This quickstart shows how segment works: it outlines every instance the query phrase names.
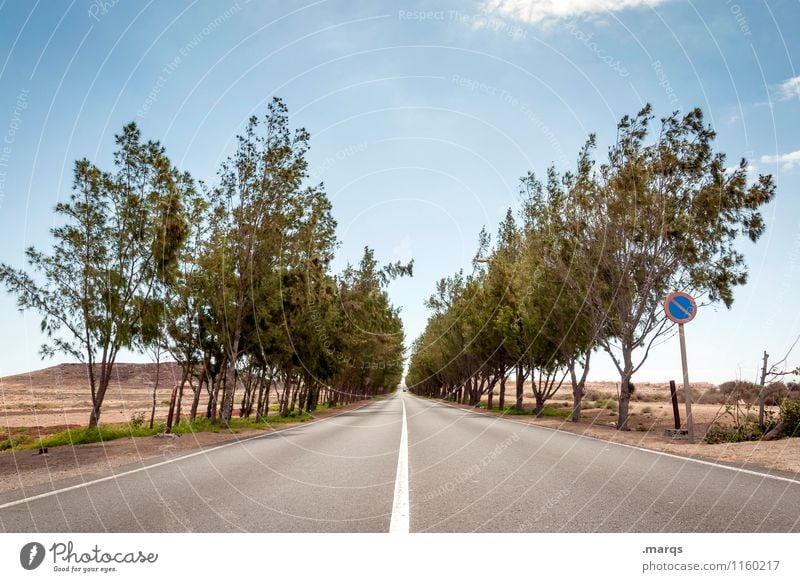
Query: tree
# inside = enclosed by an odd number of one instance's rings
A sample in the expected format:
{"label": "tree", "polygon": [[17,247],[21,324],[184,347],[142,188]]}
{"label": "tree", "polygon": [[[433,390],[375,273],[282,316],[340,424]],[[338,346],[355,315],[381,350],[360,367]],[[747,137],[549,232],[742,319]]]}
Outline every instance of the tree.
{"label": "tree", "polygon": [[587,218],[584,235],[589,250],[582,268],[584,274],[596,275],[591,307],[604,327],[600,341],[621,375],[618,429],[627,430],[632,377],[646,359],[655,341],[672,329],[661,308],[666,295],[672,291],[686,291],[710,303],[720,301],[728,308],[732,304],[734,287],[746,283],[747,273],[743,255],[734,246],[741,234],[755,242],[766,229],[759,209],[774,197],[775,187],[771,176],[760,176],[752,185],[747,183],[747,162],[743,159],[732,171],[725,168],[725,155],[712,150],[715,132],[703,122],[702,112],[697,108],[684,115],[676,113],[662,119],[660,129],[652,142],[646,144],[652,120],[651,108],[648,104],[635,117],[624,116],[618,125],[618,137],[594,178],[591,194],[580,201]]}
{"label": "tree", "polygon": [[157,308],[154,298],[158,286],[166,283],[184,241],[183,198],[193,187],[191,178],[172,167],[162,146],[154,141],[142,142],[139,130],[132,122],[115,138],[118,149],[114,155],[115,173],[103,172],[86,159],[75,162],[73,191],[68,202],[58,204],[54,210],[65,222],[50,230],[54,241],[50,254],[30,248],[26,252],[27,262],[38,277],[4,264],[0,265],[0,279],[10,293],[16,294],[20,310],[34,309],[42,314],[41,328],[49,340],[40,350],[43,358],[62,352],[86,364],[92,404],[88,427],[97,426],[115,362],[120,350],[134,346],[145,322]]}
{"label": "tree", "polygon": [[[573,398],[572,422],[580,422],[582,400],[592,352],[596,348],[602,325],[587,304],[592,294],[594,281],[593,273],[581,268],[589,264],[586,257],[588,250],[584,236],[586,219],[583,211],[586,207],[587,195],[591,193],[593,164],[589,155],[595,139],[591,135],[586,145],[579,153],[576,170],[560,174],[554,167],[548,168],[546,185],[541,183],[531,172],[523,180],[523,214],[527,228],[526,237],[526,252],[523,256],[528,265],[523,271],[538,273],[534,298],[544,315],[540,333],[552,343],[554,360],[563,364],[570,376]],[[542,401],[556,392],[551,388],[535,385],[534,392]]]}
{"label": "tree", "polygon": [[[682,116],[676,113],[661,120],[661,128],[653,141],[647,143],[652,116],[649,104],[633,118],[626,116],[619,122],[617,141],[609,150],[608,161],[596,169],[592,156],[596,141],[592,135],[579,153],[576,170],[560,174],[551,167],[544,185],[531,173],[523,179],[523,201],[518,226],[510,210],[499,231],[498,244],[487,260],[488,269],[475,280],[445,279],[439,283],[434,311],[422,336],[414,344],[408,376],[416,393],[441,395],[436,383],[448,390],[460,390],[466,382],[474,389],[475,375],[489,353],[497,353],[508,368],[513,366],[516,380],[516,408],[521,411],[524,381],[531,375],[537,413],[569,373],[573,391],[573,420],[578,421],[591,353],[598,346],[609,353],[621,376],[618,428],[627,429],[632,376],[643,364],[656,340],[672,330],[663,314],[663,302],[669,291],[687,291],[708,302],[733,303],[733,288],[746,282],[744,258],[734,246],[741,234],[756,242],[765,229],[759,209],[773,198],[775,189],[771,176],[761,176],[748,186],[745,159],[734,169],[725,169],[725,155],[712,151],[713,131],[705,125],[699,108]],[[465,327],[462,317],[468,322],[494,319],[494,326],[501,331],[502,340],[474,337],[487,331],[481,326]]]}
{"label": "tree", "polygon": [[306,155],[310,135],[302,128],[291,132],[286,106],[279,98],[273,98],[264,121],[251,117],[244,132],[239,138],[236,152],[222,164],[219,172],[220,184],[212,190],[212,199],[217,208],[211,247],[207,257],[207,264],[214,283],[214,309],[225,356],[220,419],[227,424],[231,419],[238,375],[236,366],[244,347],[243,334],[245,319],[255,309],[253,290],[257,281],[265,277],[278,276],[284,248],[291,249],[291,236],[299,230],[299,221],[304,213],[303,203],[307,201],[300,188],[307,175]]}

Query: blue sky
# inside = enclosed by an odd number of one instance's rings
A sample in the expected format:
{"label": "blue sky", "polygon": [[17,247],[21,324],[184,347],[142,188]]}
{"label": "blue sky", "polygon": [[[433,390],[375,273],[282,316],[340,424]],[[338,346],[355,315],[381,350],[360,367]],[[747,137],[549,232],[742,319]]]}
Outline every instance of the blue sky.
{"label": "blue sky", "polygon": [[[469,265],[481,226],[494,231],[506,208],[517,204],[517,180],[529,170],[542,173],[550,163],[567,169],[589,132],[597,133],[601,153],[614,137],[616,120],[651,101],[658,116],[699,105],[718,133],[717,145],[733,164],[745,155],[757,171],[775,174],[779,194],[766,210],[767,232],[757,245],[742,244],[750,270],[750,283],[737,291],[733,309],[706,307],[687,328],[691,379],[720,381],[734,377],[752,378],[763,350],[782,356],[800,332],[800,123],[800,38],[795,32],[800,6],[795,0],[764,2],[637,0],[468,0],[445,2],[318,1],[314,2],[135,2],[127,0],[40,2],[0,1],[0,260],[22,267],[25,246],[47,247],[53,206],[69,195],[73,160],[85,156],[108,167],[115,132],[134,119],[147,137],[161,140],[175,164],[199,178],[211,179],[249,115],[262,113],[273,94],[285,98],[294,122],[312,132],[311,164],[314,181],[324,181],[333,203],[342,243],[336,265],[358,260],[364,245],[373,246],[382,261],[415,259],[415,278],[392,283],[390,296],[401,307],[409,341],[423,329],[427,315],[422,303],[437,279]],[[41,340],[36,313],[18,314],[12,296],[0,295],[0,376],[43,366],[36,353]],[[675,339],[657,347],[638,377],[660,382],[681,376]],[[590,378],[615,379],[613,365],[599,355]],[[800,349],[791,362],[800,366]]]}

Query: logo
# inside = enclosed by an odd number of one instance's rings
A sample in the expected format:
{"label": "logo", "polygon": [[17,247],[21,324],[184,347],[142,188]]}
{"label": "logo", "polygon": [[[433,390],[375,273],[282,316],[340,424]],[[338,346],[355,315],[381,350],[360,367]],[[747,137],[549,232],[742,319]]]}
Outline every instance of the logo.
{"label": "logo", "polygon": [[45,557],[45,549],[43,545],[37,542],[30,542],[23,546],[20,552],[20,562],[23,568],[27,570],[33,570],[40,566]]}

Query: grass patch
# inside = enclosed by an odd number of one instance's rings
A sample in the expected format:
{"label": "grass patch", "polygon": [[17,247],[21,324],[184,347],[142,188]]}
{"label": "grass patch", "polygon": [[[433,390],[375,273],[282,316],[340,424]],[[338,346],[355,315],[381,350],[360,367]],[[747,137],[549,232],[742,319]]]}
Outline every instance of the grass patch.
{"label": "grass patch", "polygon": [[[0,451],[87,444],[115,440],[121,438],[152,436],[165,430],[164,422],[158,423],[151,429],[145,424],[143,413],[133,415],[129,423],[102,425],[93,429],[85,428],[69,429],[37,440],[31,435],[27,434],[24,428],[12,429],[16,434],[7,434],[7,438],[0,440]],[[218,421],[212,421],[204,417],[197,417],[192,424],[185,419],[173,426],[172,433],[183,434],[201,432],[211,432],[218,433],[222,430],[266,429],[271,426],[297,422],[304,422],[314,418],[312,414],[296,409],[287,416],[271,415],[260,421],[256,421],[255,417],[247,418],[232,418],[227,428]],[[317,407],[317,412],[341,407],[343,405],[333,405],[322,404]]]}
{"label": "grass patch", "polygon": [[[227,427],[218,420],[213,421],[204,417],[197,417],[192,424],[187,420],[183,420],[178,424],[173,427],[172,432],[176,434],[182,434],[200,432],[212,432],[217,433],[223,430],[229,429],[234,431],[244,429],[265,429],[275,425],[297,422],[304,422],[313,418],[312,415],[304,411],[295,410],[285,417],[274,415],[270,415],[260,421],[256,421],[255,417],[247,418],[233,417]],[[328,405],[320,405],[317,410],[329,409]]]}
{"label": "grass patch", "polygon": [[22,448],[31,441],[31,437],[26,434],[18,434],[8,438],[4,440],[0,441],[0,451],[13,450]]}
{"label": "grass patch", "polygon": [[[571,408],[569,409],[560,409],[553,406],[545,406],[540,416],[545,417],[552,417],[567,418],[571,416],[572,412]],[[525,408],[521,411],[518,411],[514,406],[506,406],[502,413],[508,415],[519,415],[536,416],[533,408]]]}
{"label": "grass patch", "polygon": [[142,436],[151,436],[164,430],[163,424],[152,429],[148,427],[135,427],[128,424],[122,425],[101,425],[95,428],[70,429],[45,437],[32,445],[28,448],[49,447],[86,444],[102,442],[124,438]]}
{"label": "grass patch", "polygon": [[595,408],[599,408],[606,409],[613,411],[618,411],[618,401],[611,399],[602,399],[595,402]]}

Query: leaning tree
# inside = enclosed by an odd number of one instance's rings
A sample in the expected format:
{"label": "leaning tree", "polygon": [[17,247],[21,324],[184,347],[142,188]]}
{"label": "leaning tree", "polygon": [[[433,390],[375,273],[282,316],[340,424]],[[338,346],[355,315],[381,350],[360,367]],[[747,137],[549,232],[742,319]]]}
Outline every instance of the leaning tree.
{"label": "leaning tree", "polygon": [[657,339],[672,329],[661,308],[666,295],[672,291],[686,291],[709,303],[721,301],[727,308],[732,305],[734,287],[746,283],[747,271],[743,256],[736,246],[741,234],[756,242],[766,228],[759,209],[774,197],[775,188],[771,175],[760,175],[752,184],[747,181],[747,162],[743,158],[736,168],[726,168],[725,155],[713,150],[714,131],[704,123],[702,112],[697,108],[681,116],[678,112],[662,119],[659,130],[650,142],[652,111],[648,104],[635,117],[624,116],[618,125],[618,138],[609,151],[607,160],[594,175],[592,189],[574,202],[581,203],[587,249],[583,271],[594,283],[589,296],[595,320],[604,325],[599,342],[612,359],[620,375],[619,429],[627,430],[632,375],[642,366]]}
{"label": "leaning tree", "polygon": [[114,172],[104,172],[85,158],[75,163],[73,189],[69,201],[57,205],[55,211],[63,223],[51,229],[53,244],[49,253],[28,247],[25,255],[33,273],[0,264],[0,280],[17,299],[21,310],[34,309],[42,314],[41,328],[49,340],[40,348],[43,357],[62,352],[86,364],[92,403],[89,427],[97,426],[115,363],[121,349],[132,347],[141,339],[143,328],[160,313],[159,288],[168,282],[186,236],[183,201],[193,190],[192,178],[171,166],[163,147],[155,141],[142,142],[139,129],[131,122],[116,138],[118,149],[114,155]]}

